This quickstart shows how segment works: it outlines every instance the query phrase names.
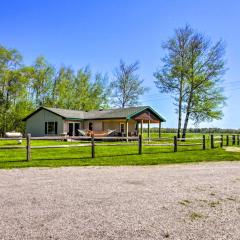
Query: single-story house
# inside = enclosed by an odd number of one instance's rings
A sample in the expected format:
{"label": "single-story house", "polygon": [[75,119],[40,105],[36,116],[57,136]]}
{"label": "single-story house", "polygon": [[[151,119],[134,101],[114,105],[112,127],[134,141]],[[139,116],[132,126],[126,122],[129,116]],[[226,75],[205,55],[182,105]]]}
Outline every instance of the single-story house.
{"label": "single-story house", "polygon": [[61,135],[78,136],[84,131],[90,131],[95,134],[102,134],[116,136],[136,136],[143,131],[143,124],[148,124],[149,134],[150,132],[150,123],[159,123],[159,136],[161,132],[161,123],[166,121],[164,118],[149,106],[140,106],[138,107],[132,107],[117,109],[110,109],[87,111],[70,110],[57,108],[41,107],[23,119],[26,123],[26,133],[30,133],[31,135],[36,137],[45,136]]}

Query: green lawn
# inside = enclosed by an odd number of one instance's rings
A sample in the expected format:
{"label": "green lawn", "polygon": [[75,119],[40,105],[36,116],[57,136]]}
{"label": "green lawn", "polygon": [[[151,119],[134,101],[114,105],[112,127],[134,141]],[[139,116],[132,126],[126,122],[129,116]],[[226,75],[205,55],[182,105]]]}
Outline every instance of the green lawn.
{"label": "green lawn", "polygon": [[[32,160],[29,162],[25,161],[26,157],[26,149],[20,149],[8,150],[0,149],[0,168],[31,167],[48,167],[71,166],[100,166],[107,165],[111,166],[126,165],[150,165],[161,164],[184,163],[193,162],[216,161],[227,161],[240,160],[240,153],[234,152],[227,152],[219,147],[217,143],[215,149],[209,149],[209,141],[207,135],[207,150],[203,151],[201,146],[186,146],[178,147],[178,152],[174,154],[172,146],[167,147],[143,146],[143,154],[138,156],[138,146],[113,146],[109,147],[105,146],[96,146],[96,158],[92,159],[91,156],[91,151],[90,147],[78,147],[55,149],[31,149]],[[76,142],[72,143],[68,143],[59,141],[46,141],[32,140],[32,146],[48,145],[71,144],[76,144]],[[0,141],[0,146],[7,145],[17,145],[16,141],[13,140],[9,141]],[[202,135],[197,135],[195,134],[190,137],[201,137]],[[173,140],[167,140],[170,144]],[[174,134],[169,135],[171,138]],[[195,140],[195,142],[199,142],[199,140]],[[125,144],[125,141],[120,143]],[[166,142],[165,140],[160,143]],[[163,137],[167,137],[165,134]]]}

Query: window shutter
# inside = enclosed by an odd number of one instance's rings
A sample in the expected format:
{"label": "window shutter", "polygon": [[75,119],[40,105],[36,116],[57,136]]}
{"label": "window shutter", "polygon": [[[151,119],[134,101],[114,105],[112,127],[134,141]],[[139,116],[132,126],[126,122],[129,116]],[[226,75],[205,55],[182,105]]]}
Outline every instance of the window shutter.
{"label": "window shutter", "polygon": [[58,122],[55,122],[55,134],[58,134]]}
{"label": "window shutter", "polygon": [[45,122],[45,134],[47,134],[47,129],[48,125],[47,127],[47,122]]}

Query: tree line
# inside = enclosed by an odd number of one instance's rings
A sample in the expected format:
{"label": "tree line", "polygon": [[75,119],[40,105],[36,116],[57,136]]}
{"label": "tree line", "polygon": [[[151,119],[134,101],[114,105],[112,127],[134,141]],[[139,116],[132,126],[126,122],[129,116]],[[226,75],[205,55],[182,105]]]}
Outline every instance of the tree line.
{"label": "tree line", "polygon": [[[189,128],[187,129],[187,133],[198,133],[207,134],[211,133],[211,134],[215,133],[220,134],[240,134],[240,129],[222,128],[213,128],[215,127],[207,128],[199,128],[195,127],[197,128]],[[162,128],[161,131],[163,133],[172,133],[176,134],[178,130],[177,128]],[[159,131],[158,127],[153,127],[152,129],[151,127],[151,132],[154,133],[158,133]],[[148,131],[148,129],[147,128],[143,128],[144,132],[147,133]]]}
{"label": "tree line", "polygon": [[[38,107],[43,106],[86,111],[111,107],[119,107],[123,108],[140,104],[139,99],[149,89],[143,86],[143,79],[138,75],[139,65],[138,61],[128,64],[121,60],[109,82],[108,74],[98,73],[93,73],[89,67],[85,67],[75,70],[70,67],[63,66],[58,69],[48,62],[44,57],[40,56],[30,65],[25,65],[21,54],[15,49],[10,49],[0,45],[0,134],[4,135],[5,132],[14,130],[24,132],[24,127],[23,118]],[[159,94],[166,93],[173,97],[174,103],[178,117],[178,124],[177,133],[178,137],[185,137],[187,132],[189,121],[192,120],[196,125],[204,121],[211,121],[215,119],[221,119],[223,115],[222,110],[226,100],[222,92],[221,84],[225,71],[225,65],[224,54],[225,48],[224,44],[221,40],[213,44],[209,38],[191,28],[189,25],[176,29],[173,36],[162,44],[165,55],[160,63],[160,67],[154,72],[155,84],[159,90]]]}
{"label": "tree line", "polygon": [[41,106],[88,111],[98,109],[104,109],[111,106],[122,107],[137,105],[139,101],[139,96],[143,94],[147,89],[142,86],[143,81],[136,73],[139,67],[139,63],[127,64],[121,60],[119,66],[115,69],[113,80],[109,83],[107,74],[97,73],[94,74],[89,67],[84,67],[75,71],[70,67],[63,66],[57,69],[42,56],[38,57],[30,66],[23,65],[23,56],[15,49],[10,49],[0,45],[0,135],[4,135],[8,131],[14,130],[24,132],[24,122],[21,120],[27,115],[36,109]]}
{"label": "tree line", "polygon": [[31,66],[25,66],[22,61],[22,57],[16,49],[8,49],[2,46],[0,48],[0,134],[3,135],[7,131],[15,130],[20,131],[24,131],[24,124],[22,121],[23,117],[27,115],[38,107],[43,106],[65,108],[70,108],[78,110],[89,110],[104,107],[107,103],[107,96],[104,86],[105,76],[99,74],[93,75],[88,67],[83,68],[75,72],[70,67],[62,67],[58,70],[48,63],[44,57],[38,57]]}

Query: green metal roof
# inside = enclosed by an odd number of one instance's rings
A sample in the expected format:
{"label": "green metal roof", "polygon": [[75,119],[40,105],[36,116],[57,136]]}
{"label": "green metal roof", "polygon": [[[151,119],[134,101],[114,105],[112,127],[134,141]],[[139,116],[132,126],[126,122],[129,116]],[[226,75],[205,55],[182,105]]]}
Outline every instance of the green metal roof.
{"label": "green metal roof", "polygon": [[41,107],[31,114],[22,120],[26,120],[34,114],[42,109],[45,109],[62,117],[65,119],[87,120],[100,119],[116,119],[118,118],[129,119],[145,110],[148,110],[152,112],[157,118],[163,122],[167,121],[163,118],[163,117],[150,107],[148,106],[140,106],[136,107],[121,108],[115,109],[97,110],[87,111],[89,112],[75,110],[71,110],[65,109],[55,108]]}

